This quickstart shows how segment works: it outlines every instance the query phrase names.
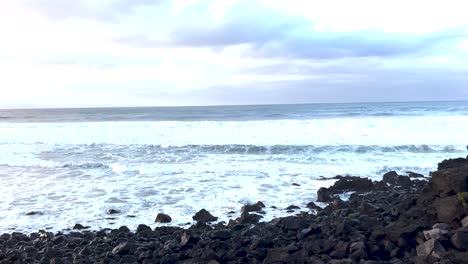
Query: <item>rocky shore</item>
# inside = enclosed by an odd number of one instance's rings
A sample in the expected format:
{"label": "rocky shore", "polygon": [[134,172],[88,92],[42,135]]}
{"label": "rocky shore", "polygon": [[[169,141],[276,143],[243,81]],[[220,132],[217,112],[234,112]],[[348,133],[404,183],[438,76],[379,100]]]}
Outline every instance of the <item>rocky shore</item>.
{"label": "rocky shore", "polygon": [[[198,222],[187,229],[176,227],[158,227],[154,229],[140,224],[134,233],[126,227],[96,231],[87,231],[77,224],[74,231],[66,234],[41,231],[30,235],[16,232],[0,235],[0,263],[211,263],[423,263],[468,263],[468,160],[460,158],[441,162],[428,181],[415,174],[403,177],[395,172],[386,173],[381,181],[374,182],[368,179],[348,176],[337,176],[335,184],[328,188],[321,188],[317,194],[319,202],[327,202],[327,206],[322,208],[312,202],[308,204],[308,212],[276,219],[269,222],[261,222],[264,204],[260,202],[242,207],[242,216],[227,223],[209,224],[217,219],[204,209],[192,217]],[[352,192],[349,200],[343,201],[337,195]],[[160,214],[157,221],[170,221],[170,216]],[[292,205],[290,210],[298,209]]]}

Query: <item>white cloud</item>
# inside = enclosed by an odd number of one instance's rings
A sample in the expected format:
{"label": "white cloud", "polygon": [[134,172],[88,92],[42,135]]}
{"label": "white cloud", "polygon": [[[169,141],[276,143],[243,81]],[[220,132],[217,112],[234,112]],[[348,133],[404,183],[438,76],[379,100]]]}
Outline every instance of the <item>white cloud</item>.
{"label": "white cloud", "polygon": [[[419,70],[427,68],[462,71],[467,71],[465,60],[468,53],[467,40],[455,40],[442,49],[417,57],[411,55],[394,58],[328,59],[292,58],[248,56],[251,48],[250,44],[229,45],[216,49],[208,47],[174,47],[162,45],[142,47],[121,40],[135,36],[142,36],[157,42],[168,38],[170,32],[182,25],[213,23],[207,26],[214,26],[232,20],[234,10],[240,6],[247,7],[251,1],[226,0],[214,1],[179,0],[150,6],[151,1],[141,1],[135,2],[118,0],[102,2],[89,1],[79,2],[79,6],[71,6],[72,1],[40,0],[41,5],[23,1],[3,1],[0,5],[0,73],[0,106],[21,105],[45,106],[183,104],[199,104],[189,95],[218,87],[239,87],[253,89],[258,86],[275,83],[288,87],[288,83],[307,80],[312,81],[318,86],[321,81],[327,85],[334,82],[355,83],[370,79],[377,72],[385,73],[400,70]],[[286,17],[298,17],[307,19],[314,28],[326,32],[374,30],[403,34],[405,38],[413,34],[423,34],[467,29],[468,19],[463,12],[462,1],[369,1],[265,1],[254,2],[251,12],[267,25],[273,23],[277,17],[264,17],[262,12],[268,9],[284,12]],[[165,94],[165,97],[151,99],[148,94]],[[271,71],[259,71],[274,65],[282,66]],[[203,103],[217,103],[204,98]],[[347,70],[354,67],[354,71]]]}

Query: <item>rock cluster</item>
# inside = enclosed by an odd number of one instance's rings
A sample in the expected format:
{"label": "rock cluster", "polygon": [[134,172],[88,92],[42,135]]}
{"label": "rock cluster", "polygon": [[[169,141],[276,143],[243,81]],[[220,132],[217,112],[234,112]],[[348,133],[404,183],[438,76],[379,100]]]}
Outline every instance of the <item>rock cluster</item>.
{"label": "rock cluster", "polygon": [[[376,182],[356,177],[338,177],[336,183],[329,188],[321,188],[317,194],[328,204],[323,208],[311,202],[305,212],[292,216],[275,219],[269,222],[260,222],[265,205],[261,202],[242,207],[240,217],[227,223],[212,223],[218,219],[203,209],[192,217],[197,223],[188,228],[160,226],[154,229],[140,224],[134,233],[126,227],[96,231],[74,231],[66,234],[41,231],[28,235],[16,232],[0,235],[0,263],[218,263],[428,263],[468,263],[468,185],[468,159],[446,160],[439,164],[439,169],[433,173],[430,182],[399,175],[395,171],[385,174],[382,181]],[[344,192],[352,192],[348,201],[343,201],[336,195]],[[160,214],[157,222],[171,221],[169,216]]]}

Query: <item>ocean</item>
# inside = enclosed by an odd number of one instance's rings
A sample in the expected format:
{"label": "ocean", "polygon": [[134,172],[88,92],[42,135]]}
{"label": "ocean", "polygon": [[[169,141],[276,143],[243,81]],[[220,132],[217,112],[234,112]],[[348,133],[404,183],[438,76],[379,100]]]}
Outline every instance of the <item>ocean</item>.
{"label": "ocean", "polygon": [[[15,231],[31,232],[40,229],[60,231],[79,223],[95,229],[125,225],[132,228],[141,223],[153,226],[156,213],[163,212],[173,217],[172,225],[183,225],[192,221],[191,216],[200,209],[205,208],[223,221],[238,217],[241,205],[262,200],[268,207],[265,220],[290,214],[283,209],[290,205],[304,206],[311,201],[315,201],[317,189],[334,183],[322,178],[338,175],[354,175],[379,180],[385,172],[392,170],[404,175],[411,171],[428,176],[442,159],[467,156],[468,102],[410,102],[406,103],[371,103],[190,107],[168,107],[8,110],[0,110],[0,233]],[[120,210],[119,214],[108,215],[108,209]],[[41,214],[26,215],[33,210]]]}

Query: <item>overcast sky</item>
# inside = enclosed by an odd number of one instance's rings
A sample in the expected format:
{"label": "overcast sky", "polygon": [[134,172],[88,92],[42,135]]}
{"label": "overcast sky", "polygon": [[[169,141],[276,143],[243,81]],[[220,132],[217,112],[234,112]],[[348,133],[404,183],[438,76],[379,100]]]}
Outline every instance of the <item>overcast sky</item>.
{"label": "overcast sky", "polygon": [[425,0],[399,1],[355,0],[351,1],[333,0],[322,1],[306,0],[235,1],[219,0],[206,1],[184,0],[171,1],[153,0],[0,0],[0,108],[25,107],[133,106],[340,102],[436,100],[468,100],[468,4],[463,0]]}

